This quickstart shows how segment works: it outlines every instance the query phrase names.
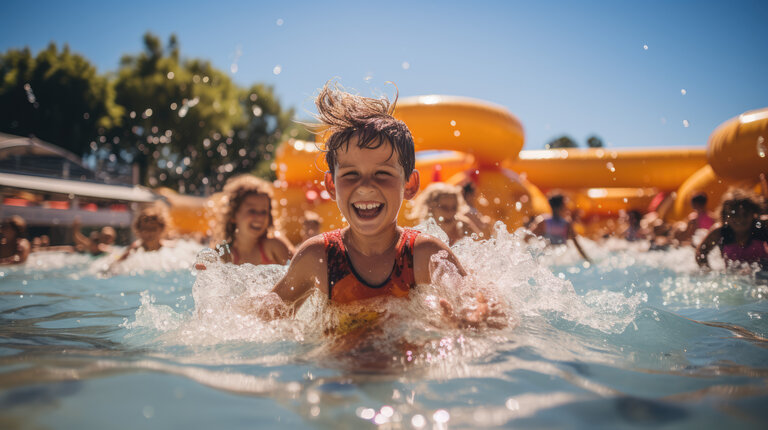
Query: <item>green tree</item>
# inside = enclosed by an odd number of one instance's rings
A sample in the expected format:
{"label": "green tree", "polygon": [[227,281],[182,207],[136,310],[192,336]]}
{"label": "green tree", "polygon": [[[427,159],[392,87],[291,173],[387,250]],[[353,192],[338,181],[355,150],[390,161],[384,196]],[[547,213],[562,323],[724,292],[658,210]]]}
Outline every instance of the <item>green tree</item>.
{"label": "green tree", "polygon": [[565,135],[554,139],[545,145],[545,149],[575,148],[579,146],[575,141],[570,136]]}
{"label": "green tree", "polygon": [[587,146],[591,148],[600,148],[604,147],[604,143],[603,143],[602,139],[595,135],[591,135],[587,140]]}
{"label": "green tree", "polygon": [[66,44],[61,51],[52,42],[46,49],[41,51],[34,58],[28,48],[20,50],[10,50],[0,56],[0,131],[23,136],[33,135],[83,156],[99,141],[105,141],[104,133],[119,124],[122,111],[114,102],[114,91],[107,78],[98,74],[96,69],[86,58],[71,52]]}
{"label": "green tree", "polygon": [[122,58],[115,85],[117,103],[125,108],[124,127],[115,131],[114,141],[119,142],[114,151],[121,149],[127,154],[123,158],[134,161],[141,167],[141,181],[151,186],[163,185],[185,192],[198,192],[207,187],[218,189],[230,175],[256,169],[264,176],[272,174],[269,168],[274,150],[286,132],[292,131],[295,127],[291,121],[293,109],[283,110],[271,87],[257,84],[246,90],[237,86],[226,73],[215,68],[207,61],[199,59],[181,59],[178,40],[172,35],[164,48],[157,36],[147,33],[144,37],[144,51],[137,55],[127,55]]}

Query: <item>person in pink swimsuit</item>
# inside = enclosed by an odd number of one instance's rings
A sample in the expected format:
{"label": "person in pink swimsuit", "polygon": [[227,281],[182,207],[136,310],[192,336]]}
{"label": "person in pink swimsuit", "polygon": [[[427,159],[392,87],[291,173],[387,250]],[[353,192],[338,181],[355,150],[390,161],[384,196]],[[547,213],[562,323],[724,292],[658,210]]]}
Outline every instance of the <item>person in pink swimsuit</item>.
{"label": "person in pink swimsuit", "polygon": [[707,211],[707,206],[708,198],[706,193],[701,192],[694,195],[691,199],[691,204],[693,211],[689,214],[687,222],[681,224],[685,227],[677,227],[677,230],[674,234],[674,238],[680,243],[689,243],[698,229],[710,230],[714,225],[716,221]]}
{"label": "person in pink swimsuit", "polygon": [[238,265],[248,263],[255,265],[266,264],[286,264],[292,256],[294,251],[292,246],[288,240],[275,231],[272,197],[272,190],[270,184],[254,176],[245,174],[231,178],[223,188],[223,197],[218,212],[218,222],[215,229],[214,243],[219,245],[223,261]]}
{"label": "person in pink swimsuit", "polygon": [[703,267],[708,267],[707,257],[709,253],[715,246],[719,247],[721,253],[727,264],[758,263],[764,271],[768,266],[768,227],[758,218],[763,211],[762,203],[759,198],[753,193],[739,189],[731,189],[724,195],[721,210],[721,225],[715,225],[699,246],[696,255],[697,263]]}

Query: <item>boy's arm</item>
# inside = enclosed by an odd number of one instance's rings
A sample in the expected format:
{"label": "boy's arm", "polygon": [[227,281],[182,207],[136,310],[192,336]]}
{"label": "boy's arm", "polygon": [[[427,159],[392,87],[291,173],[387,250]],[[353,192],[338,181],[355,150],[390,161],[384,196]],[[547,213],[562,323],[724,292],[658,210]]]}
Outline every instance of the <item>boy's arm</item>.
{"label": "boy's arm", "polygon": [[81,225],[80,220],[76,218],[73,222],[72,226],[73,230],[73,241],[76,247],[83,247],[86,251],[90,244],[90,239],[82,234],[81,229]]}
{"label": "boy's arm", "polygon": [[[481,291],[475,291],[474,303],[455,311],[453,306],[443,297],[439,301],[444,321],[449,325],[461,328],[479,327],[485,325],[492,328],[502,328],[506,326],[506,317],[503,311],[498,308],[498,303],[489,301],[487,297]],[[431,274],[441,260],[455,266],[459,274],[466,280],[467,273],[457,258],[446,244],[434,237],[422,233],[417,237],[414,249],[414,268],[417,284],[431,283]]]}
{"label": "boy's arm", "polygon": [[313,288],[317,288],[326,295],[328,290],[327,267],[323,237],[319,235],[309,239],[300,246],[287,271],[283,278],[276,284],[272,290],[283,302],[294,310],[298,308],[310,294]]}

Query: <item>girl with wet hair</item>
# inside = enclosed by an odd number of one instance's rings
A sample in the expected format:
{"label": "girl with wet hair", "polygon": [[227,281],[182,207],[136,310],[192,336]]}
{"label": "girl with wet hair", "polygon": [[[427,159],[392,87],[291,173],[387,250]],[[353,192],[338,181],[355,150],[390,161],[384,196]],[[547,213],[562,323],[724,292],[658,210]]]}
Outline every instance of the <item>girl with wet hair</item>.
{"label": "girl with wet hair", "polygon": [[249,263],[254,265],[267,264],[286,264],[293,255],[293,247],[285,238],[278,233],[275,224],[274,208],[272,187],[268,182],[251,175],[242,175],[230,178],[223,189],[223,195],[217,208],[218,220],[214,235],[214,243],[220,244],[220,253],[224,261],[239,264]]}

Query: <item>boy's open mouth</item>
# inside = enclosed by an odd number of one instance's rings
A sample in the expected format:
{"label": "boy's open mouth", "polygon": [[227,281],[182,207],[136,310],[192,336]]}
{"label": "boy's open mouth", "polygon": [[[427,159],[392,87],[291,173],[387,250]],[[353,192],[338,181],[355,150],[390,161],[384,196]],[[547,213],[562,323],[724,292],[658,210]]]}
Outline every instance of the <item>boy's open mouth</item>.
{"label": "boy's open mouth", "polygon": [[353,204],[354,211],[359,218],[364,219],[371,219],[376,217],[383,209],[384,204],[376,202],[358,202]]}

